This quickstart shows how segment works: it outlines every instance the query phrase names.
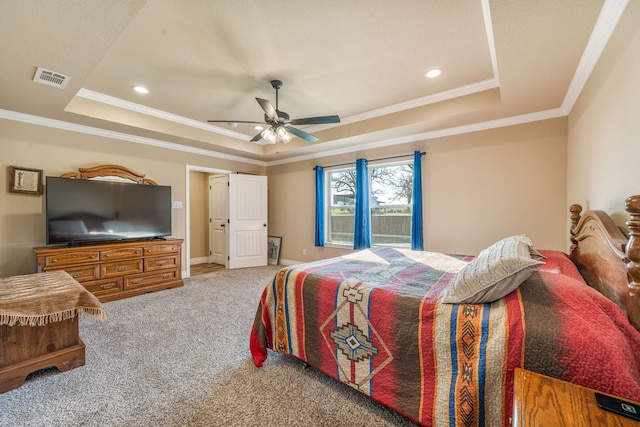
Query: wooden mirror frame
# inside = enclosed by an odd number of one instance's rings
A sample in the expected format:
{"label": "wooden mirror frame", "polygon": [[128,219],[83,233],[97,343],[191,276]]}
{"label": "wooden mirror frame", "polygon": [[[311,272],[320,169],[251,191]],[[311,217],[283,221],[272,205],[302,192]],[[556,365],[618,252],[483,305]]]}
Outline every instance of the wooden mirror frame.
{"label": "wooden mirror frame", "polygon": [[153,185],[158,185],[155,181],[145,177],[145,175],[122,166],[116,165],[101,165],[99,166],[84,168],[79,168],[79,172],[71,172],[61,175],[62,178],[87,179],[98,177],[117,177],[129,180],[135,183]]}

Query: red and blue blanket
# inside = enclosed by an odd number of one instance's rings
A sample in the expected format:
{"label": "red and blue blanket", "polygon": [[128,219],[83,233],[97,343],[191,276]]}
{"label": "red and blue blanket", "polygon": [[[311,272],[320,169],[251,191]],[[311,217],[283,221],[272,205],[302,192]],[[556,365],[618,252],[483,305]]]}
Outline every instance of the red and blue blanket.
{"label": "red and blue blanket", "polygon": [[634,400],[640,396],[640,333],[633,328],[617,306],[576,278],[542,269],[533,273],[518,289],[500,300],[486,304],[439,304],[439,296],[452,278],[472,257],[386,248],[375,248],[336,258],[281,269],[263,291],[250,338],[251,353],[257,366],[261,366],[268,356],[267,349],[293,356],[413,420],[428,426],[484,426],[509,425],[512,410],[513,370],[519,367]]}

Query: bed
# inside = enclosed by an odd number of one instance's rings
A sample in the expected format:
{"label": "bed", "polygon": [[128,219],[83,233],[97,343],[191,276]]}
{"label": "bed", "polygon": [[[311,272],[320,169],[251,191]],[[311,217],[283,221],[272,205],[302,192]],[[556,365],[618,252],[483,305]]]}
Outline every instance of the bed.
{"label": "bed", "polygon": [[508,236],[474,256],[455,255],[388,248],[374,248],[335,258],[282,268],[265,288],[259,304],[250,337],[250,350],[256,366],[262,366],[270,350],[297,358],[422,425],[482,426],[509,425],[512,416],[514,368],[522,368],[636,401],[640,395],[640,195],[626,200],[628,239],[604,211],[583,211],[579,205],[571,205],[571,254],[536,248],[526,236]]}

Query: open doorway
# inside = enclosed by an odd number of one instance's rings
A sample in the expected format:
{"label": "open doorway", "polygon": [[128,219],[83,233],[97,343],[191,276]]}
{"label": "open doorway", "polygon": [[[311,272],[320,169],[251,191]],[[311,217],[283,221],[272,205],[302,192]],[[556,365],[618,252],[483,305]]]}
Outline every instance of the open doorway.
{"label": "open doorway", "polygon": [[[209,242],[213,240],[214,230],[209,200],[217,198],[213,195],[213,187],[210,188],[210,177],[223,177],[229,183],[217,197],[222,198],[228,205],[222,208],[219,230],[223,231],[220,244],[222,248],[225,268],[241,268],[267,265],[267,177],[247,174],[233,174],[229,171],[187,165],[186,178],[186,195],[185,270],[182,275],[188,278],[191,274],[191,264],[209,261],[214,258],[213,247]],[[204,237],[207,249],[198,254],[192,253],[196,246],[196,239],[201,242]],[[198,209],[200,214],[206,210],[205,220],[192,223],[192,219],[199,216],[191,214],[194,209]],[[192,182],[206,182],[204,189],[198,190],[192,186]]]}
{"label": "open doorway", "polygon": [[191,165],[187,165],[186,172],[186,208],[185,216],[186,224],[184,249],[186,261],[183,276],[190,277],[192,272],[191,264],[194,264],[194,272],[218,268],[224,268],[224,266],[211,266],[209,255],[209,176],[222,176],[227,177],[232,171]]}

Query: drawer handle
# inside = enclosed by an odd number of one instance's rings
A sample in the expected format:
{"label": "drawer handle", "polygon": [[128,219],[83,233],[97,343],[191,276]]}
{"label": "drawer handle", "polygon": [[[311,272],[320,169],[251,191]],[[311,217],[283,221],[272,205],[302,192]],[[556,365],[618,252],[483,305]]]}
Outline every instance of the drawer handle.
{"label": "drawer handle", "polygon": [[119,266],[118,268],[117,266],[117,271],[119,272],[126,271],[128,268],[128,266]]}
{"label": "drawer handle", "polygon": [[53,264],[58,262],[58,260],[56,259],[54,259],[50,262]]}
{"label": "drawer handle", "polygon": [[77,277],[81,276],[81,272],[75,272],[70,275],[74,278],[78,278]]}
{"label": "drawer handle", "polygon": [[90,257],[91,259],[95,259],[96,257],[96,255],[91,255]]}
{"label": "drawer handle", "polygon": [[131,280],[131,283],[134,284],[138,284],[143,281],[142,280],[141,278],[137,278],[139,279],[135,279]]}
{"label": "drawer handle", "polygon": [[173,276],[171,275],[173,274],[167,273],[162,275],[163,279],[167,279]]}
{"label": "drawer handle", "polygon": [[157,266],[161,266],[167,264],[168,261],[164,260],[165,261],[157,261],[156,264]]}
{"label": "drawer handle", "polygon": [[110,256],[110,254],[105,254],[105,258],[111,257]]}
{"label": "drawer handle", "polygon": [[109,284],[105,284],[101,285],[101,288],[104,290],[109,289],[114,287],[116,285],[113,283],[107,283]]}

